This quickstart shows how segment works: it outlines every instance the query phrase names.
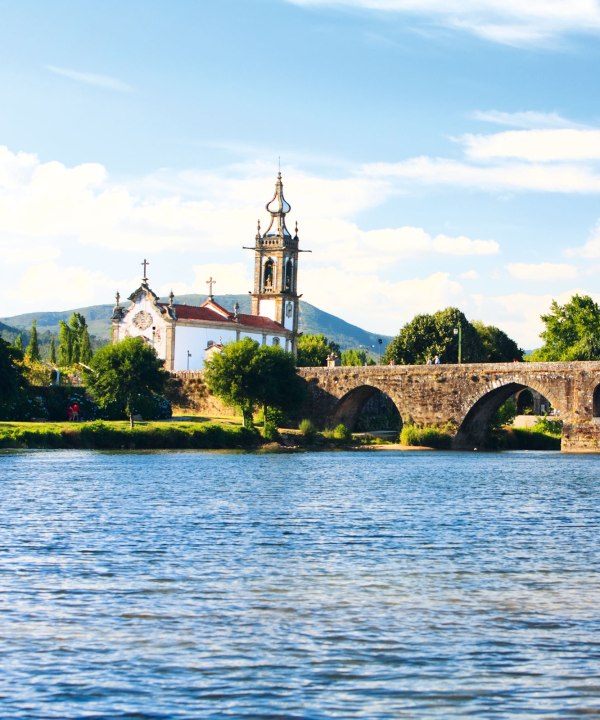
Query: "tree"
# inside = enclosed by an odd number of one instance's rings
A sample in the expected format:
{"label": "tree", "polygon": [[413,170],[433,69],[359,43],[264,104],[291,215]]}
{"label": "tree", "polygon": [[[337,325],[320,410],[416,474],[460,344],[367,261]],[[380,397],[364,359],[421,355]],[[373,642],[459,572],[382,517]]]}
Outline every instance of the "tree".
{"label": "tree", "polygon": [[56,365],[57,359],[56,349],[54,337],[52,337],[50,341],[49,354],[49,360],[51,364]]}
{"label": "tree", "polygon": [[22,336],[20,334],[15,338],[14,347],[17,351],[18,350],[22,355],[24,351]]}
{"label": "tree", "polygon": [[39,362],[41,358],[40,355],[39,342],[37,330],[37,320],[33,320],[29,342],[25,354],[26,358],[30,361],[35,362]]}
{"label": "tree", "polygon": [[266,419],[268,407],[285,410],[292,406],[299,400],[302,384],[296,373],[293,356],[278,347],[262,346],[250,338],[245,338],[238,342],[227,344],[221,353],[215,353],[206,365],[204,379],[211,392],[228,404],[241,408],[245,427],[252,427],[252,415],[258,406],[262,405]]}
{"label": "tree", "polygon": [[127,338],[115,344],[105,346],[99,350],[90,362],[91,371],[86,370],[84,374],[87,387],[100,407],[105,408],[114,403],[121,406],[129,418],[131,427],[134,426],[134,415],[141,404],[149,397],[163,394],[169,375],[163,368],[163,363],[157,356],[156,352],[140,338]]}
{"label": "tree", "polygon": [[523,360],[523,350],[505,333],[497,327],[486,325],[480,321],[473,321],[472,325],[479,336],[483,350],[482,362],[510,362],[516,360]]}
{"label": "tree", "polygon": [[530,359],[545,361],[561,361],[596,360],[600,359],[600,307],[589,295],[575,295],[563,307],[553,300],[548,314],[540,316],[546,328],[540,335],[545,344],[533,353]]}
{"label": "tree", "polygon": [[67,366],[72,364],[73,360],[73,340],[71,330],[65,321],[61,320],[59,324],[59,339],[58,358],[60,366]]}
{"label": "tree", "polygon": [[325,366],[328,355],[333,354],[340,356],[340,347],[334,342],[329,340],[322,334],[300,335],[297,345],[297,356],[296,363],[298,367],[310,367]]}
{"label": "tree", "polygon": [[19,406],[23,400],[28,387],[24,374],[23,367],[19,364],[20,352],[15,348],[10,346],[4,339],[0,338],[0,419],[7,420],[16,419],[18,415],[18,410]]}
{"label": "tree", "polygon": [[341,352],[341,366],[363,366],[369,364],[369,359],[365,350],[349,349]]}
{"label": "tree", "polygon": [[384,354],[383,363],[393,362],[397,364],[422,364],[437,355],[445,362],[454,363],[458,362],[458,333],[453,332],[461,326],[461,353],[463,362],[482,362],[484,353],[482,344],[477,331],[458,308],[447,308],[432,314],[419,314],[404,326],[388,346]]}
{"label": "tree", "polygon": [[269,407],[284,411],[294,408],[302,399],[304,391],[304,384],[297,374],[295,360],[292,354],[284,351],[280,346],[259,346],[251,367],[256,374],[256,399],[258,404],[262,405],[265,425],[266,426]]}

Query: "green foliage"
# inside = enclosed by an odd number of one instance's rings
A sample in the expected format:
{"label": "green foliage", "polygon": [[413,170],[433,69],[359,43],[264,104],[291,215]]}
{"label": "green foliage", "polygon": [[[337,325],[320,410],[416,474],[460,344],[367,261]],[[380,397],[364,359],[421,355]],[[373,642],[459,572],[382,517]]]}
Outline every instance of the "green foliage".
{"label": "green foliage", "polygon": [[66,366],[71,365],[73,361],[73,341],[72,334],[69,327],[65,321],[61,319],[59,329],[59,336],[58,359],[60,366]]}
{"label": "green foliage", "polygon": [[491,363],[500,362],[510,362],[515,360],[522,361],[524,352],[509,336],[497,327],[486,325],[480,321],[473,321],[471,324],[477,333],[481,342],[482,348],[482,362],[487,362]]}
{"label": "green foliage", "polygon": [[16,338],[14,344],[15,349],[19,351],[22,355],[24,352],[23,343],[22,338],[23,337],[19,334]]}
{"label": "green foliage", "polygon": [[29,342],[25,353],[25,357],[32,362],[39,362],[41,358],[40,355],[39,343],[37,329],[37,322],[35,319],[32,324]]}
{"label": "green foliage", "polygon": [[300,335],[297,345],[297,356],[296,363],[298,367],[316,367],[325,366],[328,355],[333,354],[340,356],[340,346],[329,340],[322,334]]}
{"label": "green foliage", "polygon": [[22,365],[19,361],[20,355],[19,351],[12,347],[0,337],[0,419],[13,419],[22,416],[23,408],[26,398],[28,386]]}
{"label": "green foliage", "polygon": [[384,365],[392,362],[399,364],[424,364],[428,358],[433,359],[436,355],[445,363],[458,363],[458,352],[459,334],[454,332],[460,326],[462,362],[509,362],[523,357],[523,351],[504,332],[493,326],[487,326],[478,321],[470,323],[462,312],[456,308],[448,308],[431,314],[420,314],[404,326],[388,346],[383,357]]}
{"label": "green foliage", "polygon": [[549,314],[540,316],[546,327],[541,334],[544,344],[541,348],[535,351],[528,359],[534,361],[562,361],[595,360],[600,359],[600,308],[589,295],[574,295],[569,302],[562,306],[553,299]]}
{"label": "green foliage", "polygon": [[341,366],[363,366],[369,364],[369,359],[365,350],[351,349],[342,351],[341,356]]}
{"label": "green foliage", "polygon": [[412,424],[405,424],[402,428],[400,435],[400,443],[407,446],[417,446],[428,447],[436,449],[450,449],[452,445],[452,436],[448,431],[430,426],[419,426]]}
{"label": "green foliage", "polygon": [[501,428],[508,425],[512,424],[518,412],[516,402],[512,397],[499,406],[491,420],[490,427],[492,430]]}
{"label": "green foliage", "polygon": [[213,423],[176,424],[172,423],[162,423],[124,427],[120,424],[97,421],[89,423],[59,424],[42,423],[30,424],[0,424],[0,447],[25,448],[138,449],[251,449],[257,446],[258,440],[257,434],[242,427],[220,425]]}
{"label": "green foliage", "polygon": [[56,365],[57,359],[55,340],[53,336],[50,341],[49,350],[49,362],[54,365]]}
{"label": "green foliage", "polygon": [[388,346],[384,354],[383,363],[410,364],[422,364],[437,355],[445,363],[456,363],[458,359],[458,335],[453,331],[461,325],[461,345],[463,362],[481,362],[483,355],[483,348],[477,332],[458,308],[447,308],[432,315],[426,314],[418,315],[405,325]]}
{"label": "green foliage", "polygon": [[324,435],[329,438],[331,438],[342,442],[343,443],[348,443],[352,441],[352,433],[343,423],[339,423],[332,431],[327,431]]}
{"label": "green foliage", "polygon": [[539,417],[532,429],[535,432],[539,432],[547,435],[551,435],[560,438],[562,434],[563,426],[563,421],[559,419],[554,419],[546,417]]}
{"label": "green foliage", "polygon": [[169,374],[164,371],[162,361],[157,357],[156,352],[139,338],[127,338],[118,343],[105,346],[98,351],[90,363],[92,371],[85,371],[86,385],[100,407],[105,408],[114,403],[123,408],[133,428],[133,415],[138,413],[149,397],[163,395]]}
{"label": "green foliage", "polygon": [[313,422],[309,419],[303,419],[299,424],[299,429],[301,433],[308,442],[313,441],[317,434],[317,430]]}
{"label": "green foliage", "polygon": [[268,409],[272,407],[282,410],[291,409],[302,399],[303,385],[296,373],[293,356],[277,346],[262,346],[248,337],[238,342],[227,344],[221,353],[217,353],[207,362],[204,379],[211,392],[227,404],[239,407],[242,412],[245,426],[251,429],[253,413],[258,406],[262,406],[264,419],[268,419]]}

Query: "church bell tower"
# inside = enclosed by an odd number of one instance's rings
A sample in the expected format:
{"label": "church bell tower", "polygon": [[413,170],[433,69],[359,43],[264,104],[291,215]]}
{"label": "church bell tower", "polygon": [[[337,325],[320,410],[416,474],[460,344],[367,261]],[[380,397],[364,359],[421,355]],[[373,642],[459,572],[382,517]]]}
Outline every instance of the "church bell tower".
{"label": "church bell tower", "polygon": [[252,294],[252,314],[269,318],[279,323],[292,333],[291,347],[286,348],[295,354],[298,327],[299,296],[297,292],[297,279],[299,248],[299,241],[297,223],[293,237],[286,226],[285,218],[291,207],[284,198],[282,178],[279,172],[275,186],[275,194],[266,207],[271,216],[268,228],[262,234],[259,220],[254,249],[255,261],[254,290]]}

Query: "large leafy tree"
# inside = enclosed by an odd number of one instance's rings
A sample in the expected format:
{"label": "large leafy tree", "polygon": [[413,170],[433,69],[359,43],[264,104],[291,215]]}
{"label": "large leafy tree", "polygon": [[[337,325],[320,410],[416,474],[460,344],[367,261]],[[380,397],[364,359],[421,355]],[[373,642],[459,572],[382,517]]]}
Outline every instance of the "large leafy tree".
{"label": "large leafy tree", "polygon": [[19,362],[23,356],[18,349],[10,346],[4,339],[0,338],[0,419],[6,420],[18,418],[19,413],[18,408],[24,400],[28,385],[25,379],[22,366]]}
{"label": "large leafy tree", "polygon": [[524,351],[508,335],[498,328],[490,325],[486,325],[480,321],[472,321],[472,325],[479,336],[483,350],[482,362],[510,362],[516,360],[523,360]]}
{"label": "large leafy tree", "polygon": [[300,336],[297,343],[297,356],[296,363],[298,367],[316,367],[326,365],[327,358],[330,354],[334,354],[338,356],[341,354],[339,345],[325,337],[323,334],[309,334]]}
{"label": "large leafy tree", "polygon": [[268,407],[286,410],[299,400],[301,382],[296,374],[293,356],[277,347],[260,346],[257,342],[249,338],[245,338],[238,342],[226,344],[222,352],[216,354],[207,362],[204,377],[211,392],[226,403],[241,408],[245,426],[252,427],[252,416],[257,407],[263,405],[266,419]]}
{"label": "large leafy tree", "polygon": [[600,307],[590,296],[576,294],[565,305],[560,305],[553,299],[549,313],[541,316],[546,328],[540,335],[545,344],[533,353],[530,359],[534,360],[551,361],[600,360]]}
{"label": "large leafy tree", "polygon": [[85,371],[86,385],[100,407],[106,408],[114,403],[123,407],[132,427],[134,426],[134,415],[149,396],[155,396],[163,394],[169,375],[163,368],[163,363],[157,356],[156,352],[140,338],[127,338],[120,342],[105,346],[98,351],[90,362],[91,371]]}
{"label": "large leafy tree", "polygon": [[416,316],[400,330],[399,334],[389,343],[383,358],[384,363],[393,362],[397,364],[422,364],[437,355],[443,362],[455,364],[458,360],[458,346],[459,336],[457,331],[460,325],[462,362],[481,362],[483,358],[483,348],[478,333],[461,311],[456,308],[447,308],[432,314],[421,314]]}

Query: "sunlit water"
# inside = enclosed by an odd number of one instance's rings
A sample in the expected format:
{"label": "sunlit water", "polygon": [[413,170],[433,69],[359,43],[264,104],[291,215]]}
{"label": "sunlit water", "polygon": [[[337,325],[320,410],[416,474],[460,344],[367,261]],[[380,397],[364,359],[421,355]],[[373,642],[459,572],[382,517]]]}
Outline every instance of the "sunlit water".
{"label": "sunlit water", "polygon": [[279,455],[190,453],[109,453],[61,452],[0,452],[0,717],[5,718],[420,718],[573,717],[600,714],[600,457],[529,453],[489,454],[376,452]]}

